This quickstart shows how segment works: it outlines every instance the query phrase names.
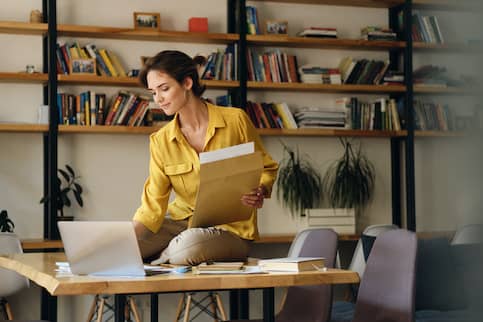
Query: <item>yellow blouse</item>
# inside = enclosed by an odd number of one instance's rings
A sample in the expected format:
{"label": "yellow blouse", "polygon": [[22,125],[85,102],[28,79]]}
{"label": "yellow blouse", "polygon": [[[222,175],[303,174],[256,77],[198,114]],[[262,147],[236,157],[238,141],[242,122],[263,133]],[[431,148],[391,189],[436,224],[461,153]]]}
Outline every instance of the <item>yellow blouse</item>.
{"label": "yellow blouse", "polygon": [[[143,224],[153,232],[157,232],[162,224],[167,210],[173,220],[181,220],[191,217],[195,206],[200,174],[200,164],[198,154],[187,141],[180,130],[176,114],[175,119],[158,131],[150,136],[150,154],[149,175],[144,186],[141,205],[136,212],[133,219]],[[272,186],[276,177],[278,165],[265,150],[258,134],[251,121],[243,110],[235,108],[220,107],[207,103],[209,119],[206,135],[204,151],[210,151],[253,141],[256,151],[262,151],[264,167],[260,182],[268,189],[266,197],[270,196]],[[245,239],[252,240],[258,238],[256,211],[255,209],[248,220],[221,225],[217,227],[227,230]],[[175,199],[168,204],[171,188],[175,193]]]}

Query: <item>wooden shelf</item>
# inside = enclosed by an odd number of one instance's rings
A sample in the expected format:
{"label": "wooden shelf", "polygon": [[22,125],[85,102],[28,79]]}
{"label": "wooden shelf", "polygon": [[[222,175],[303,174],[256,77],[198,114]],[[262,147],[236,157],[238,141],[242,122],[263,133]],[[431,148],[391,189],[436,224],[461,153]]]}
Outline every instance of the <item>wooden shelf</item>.
{"label": "wooden shelf", "polygon": [[[137,87],[141,87],[137,77],[112,77],[92,75],[67,75],[63,74],[58,76],[58,80],[60,84],[92,85],[99,86],[114,86]],[[229,81],[207,80],[201,80],[200,83],[206,85],[207,88],[214,89],[224,89],[235,88],[239,87],[239,81]]]}
{"label": "wooden shelf", "polygon": [[40,133],[47,132],[48,130],[48,125],[35,124],[19,123],[0,123],[0,132],[6,132],[27,133]]}
{"label": "wooden shelf", "polygon": [[414,85],[414,93],[421,94],[444,94],[467,95],[472,95],[477,94],[479,93],[478,89],[474,88],[469,88],[449,87],[445,87],[418,85]]}
{"label": "wooden shelf", "polygon": [[162,126],[153,127],[143,126],[133,127],[135,126],[110,126],[102,125],[92,126],[70,125],[59,125],[59,133],[70,133],[105,134],[150,134],[159,130]]}
{"label": "wooden shelf", "polygon": [[313,92],[338,93],[342,92],[345,93],[396,93],[402,93],[406,91],[406,86],[382,85],[358,85],[344,84],[340,85],[330,84],[317,84],[295,83],[284,83],[262,82],[249,81],[247,84],[247,89],[258,90],[302,91]]}
{"label": "wooden shelf", "polygon": [[38,73],[29,74],[24,72],[0,72],[0,82],[3,83],[34,83],[43,84],[47,82],[48,80],[48,74]]}
{"label": "wooden shelf", "polygon": [[271,46],[296,48],[345,49],[370,50],[393,49],[401,49],[406,47],[406,43],[401,41],[372,41],[356,39],[329,39],[310,37],[292,37],[281,35],[247,35],[247,41],[248,45],[257,46]]}
{"label": "wooden shelf", "polygon": [[342,129],[327,129],[305,128],[301,128],[299,129],[258,129],[258,133],[263,136],[316,136],[339,137],[341,136],[348,137],[403,137],[407,135],[407,131],[380,131],[374,130],[370,131]]}
{"label": "wooden shelf", "polygon": [[0,33],[9,34],[32,35],[43,35],[47,33],[48,27],[47,23],[30,23],[26,22],[8,21],[0,21]]}
{"label": "wooden shelf", "polygon": [[414,9],[421,9],[440,10],[444,10],[467,11],[481,11],[483,7],[480,1],[474,0],[464,0],[460,1],[450,0],[413,0],[412,3]]}
{"label": "wooden shelf", "polygon": [[479,45],[472,45],[460,43],[460,44],[455,43],[447,44],[440,44],[420,42],[414,42],[413,45],[414,50],[423,51],[429,51],[437,53],[451,53],[466,54],[464,53],[471,54],[481,54],[483,51],[483,47]]}
{"label": "wooden shelf", "polygon": [[434,130],[430,131],[423,131],[417,130],[419,131],[415,131],[415,136],[418,137],[463,137],[467,135],[463,132],[455,131],[438,131]]}
{"label": "wooden shelf", "polygon": [[110,27],[77,25],[59,24],[58,27],[58,32],[59,36],[79,37],[98,38],[120,39],[150,41],[159,41],[182,42],[221,44],[229,44],[239,40],[239,34],[210,33],[175,31],[139,30],[141,29]]}
{"label": "wooden shelf", "polygon": [[255,2],[272,2],[287,3],[308,4],[325,5],[348,6],[360,7],[381,8],[389,8],[398,5],[403,4],[405,0],[342,0],[252,0]]}

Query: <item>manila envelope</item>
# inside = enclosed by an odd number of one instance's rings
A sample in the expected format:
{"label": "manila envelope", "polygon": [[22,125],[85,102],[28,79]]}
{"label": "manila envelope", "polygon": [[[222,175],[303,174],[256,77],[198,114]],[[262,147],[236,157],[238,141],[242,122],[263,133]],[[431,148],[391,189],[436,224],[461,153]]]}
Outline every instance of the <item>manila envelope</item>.
{"label": "manila envelope", "polygon": [[206,227],[240,221],[249,219],[255,208],[244,206],[241,202],[242,195],[247,193],[258,187],[263,169],[263,161],[261,152],[255,152],[253,153],[217,161],[201,164],[200,173],[200,182],[196,204],[191,223],[191,227]]}

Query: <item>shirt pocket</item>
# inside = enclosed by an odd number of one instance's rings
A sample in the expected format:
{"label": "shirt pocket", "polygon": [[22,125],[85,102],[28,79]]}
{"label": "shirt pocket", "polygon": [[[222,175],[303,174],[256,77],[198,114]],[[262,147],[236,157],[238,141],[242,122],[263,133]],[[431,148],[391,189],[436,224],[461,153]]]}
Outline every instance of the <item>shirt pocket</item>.
{"label": "shirt pocket", "polygon": [[183,163],[179,164],[167,165],[164,168],[165,174],[169,177],[174,190],[176,193],[180,193],[182,191],[187,194],[190,192],[190,184],[192,185],[194,180],[193,167],[193,163]]}

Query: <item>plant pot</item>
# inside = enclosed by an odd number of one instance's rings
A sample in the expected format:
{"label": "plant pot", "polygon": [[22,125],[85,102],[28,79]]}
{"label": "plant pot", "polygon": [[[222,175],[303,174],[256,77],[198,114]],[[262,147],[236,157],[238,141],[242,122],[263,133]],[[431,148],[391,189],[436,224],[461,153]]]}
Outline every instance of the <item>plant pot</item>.
{"label": "plant pot", "polygon": [[57,221],[74,221],[74,216],[67,216],[63,215],[65,216],[59,216],[57,217]]}

